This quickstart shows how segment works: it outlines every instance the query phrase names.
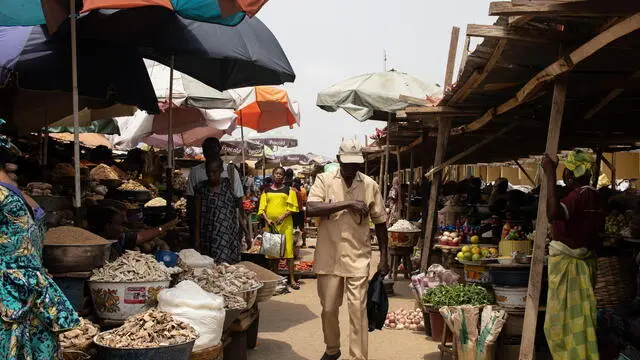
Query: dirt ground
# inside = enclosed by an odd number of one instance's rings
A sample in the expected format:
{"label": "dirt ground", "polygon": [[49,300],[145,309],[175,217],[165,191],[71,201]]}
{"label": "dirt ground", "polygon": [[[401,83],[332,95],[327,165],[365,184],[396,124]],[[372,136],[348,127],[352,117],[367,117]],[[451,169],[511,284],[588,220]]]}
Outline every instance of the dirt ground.
{"label": "dirt ground", "polygon": [[[254,349],[249,351],[248,360],[281,360],[320,359],[325,349],[320,318],[321,308],[317,295],[315,279],[305,279],[301,289],[288,294],[276,296],[260,305],[260,320],[258,346]],[[369,359],[374,360],[396,359],[411,360],[435,360],[441,358],[436,343],[428,339],[423,332],[414,332],[406,330],[377,330],[369,334]],[[415,307],[415,301],[408,288],[409,280],[400,280],[395,283],[394,290],[396,295],[390,298],[390,311]],[[340,315],[343,359],[348,359],[348,317],[345,299]],[[313,249],[303,249],[305,259],[312,259]],[[378,263],[379,253],[374,251],[374,264]]]}

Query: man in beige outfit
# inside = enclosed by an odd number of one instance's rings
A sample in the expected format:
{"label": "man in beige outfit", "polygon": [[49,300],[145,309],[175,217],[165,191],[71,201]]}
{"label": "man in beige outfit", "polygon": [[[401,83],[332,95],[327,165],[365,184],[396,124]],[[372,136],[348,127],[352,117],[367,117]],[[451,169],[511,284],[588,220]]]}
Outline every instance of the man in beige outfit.
{"label": "man in beige outfit", "polygon": [[375,181],[358,171],[364,161],[361,145],[355,140],[346,140],[341,144],[338,158],[341,168],[318,175],[307,200],[307,216],[320,218],[315,256],[315,271],[318,275],[318,293],[322,306],[322,321],[326,351],[321,360],[337,360],[341,357],[340,346],[339,310],[346,290],[350,324],[350,357],[354,360],[366,360],[368,356],[368,327],[366,307],[368,280],[370,269],[371,249],[369,237],[369,219],[374,223],[380,249],[380,263],[377,270],[384,275],[388,274],[386,213],[379,187]]}

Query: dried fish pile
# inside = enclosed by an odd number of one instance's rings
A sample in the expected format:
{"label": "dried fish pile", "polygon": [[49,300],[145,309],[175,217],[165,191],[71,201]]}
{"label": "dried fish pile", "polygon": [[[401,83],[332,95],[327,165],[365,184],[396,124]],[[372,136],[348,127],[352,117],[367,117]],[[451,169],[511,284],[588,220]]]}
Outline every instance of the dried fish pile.
{"label": "dried fish pile", "polygon": [[156,347],[183,344],[197,339],[198,335],[194,328],[185,322],[179,321],[174,318],[167,312],[152,309],[148,311],[128,318],[122,326],[113,330],[101,334],[96,338],[96,342],[100,345],[116,348],[152,348]]}
{"label": "dried fish pile", "polygon": [[171,280],[169,272],[165,266],[157,261],[153,256],[134,251],[127,251],[124,255],[112,262],[108,263],[101,268],[94,270],[90,280],[104,282],[140,282],[163,281]]}
{"label": "dried fish pile", "polygon": [[240,265],[234,265],[222,264],[211,268],[204,268],[188,269],[179,276],[179,281],[188,280],[194,281],[206,291],[223,296],[225,301],[225,308],[230,309],[244,309],[247,305],[245,301],[242,297],[237,295],[237,293],[257,288],[261,283],[254,272]]}
{"label": "dried fish pile", "polygon": [[97,335],[100,331],[99,327],[90,321],[82,318],[79,326],[69,331],[63,333],[59,335],[59,339],[60,345],[63,349],[69,349],[73,348],[80,349],[92,341],[93,337]]}
{"label": "dried fish pile", "polygon": [[27,184],[27,191],[29,195],[34,196],[51,196],[52,194],[52,185],[48,183],[38,182],[34,182]]}
{"label": "dried fish pile", "polygon": [[118,189],[118,190],[125,191],[148,191],[148,189],[144,187],[144,186],[137,182],[132,180],[129,180],[122,184]]}

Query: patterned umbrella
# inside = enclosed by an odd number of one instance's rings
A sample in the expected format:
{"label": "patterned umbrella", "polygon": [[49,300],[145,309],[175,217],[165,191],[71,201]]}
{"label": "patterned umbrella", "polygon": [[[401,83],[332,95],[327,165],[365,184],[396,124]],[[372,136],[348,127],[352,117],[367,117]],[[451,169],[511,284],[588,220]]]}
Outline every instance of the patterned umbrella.
{"label": "patterned umbrella", "polygon": [[[198,21],[228,25],[237,25],[247,15],[252,16],[256,14],[267,0],[123,0],[84,0],[82,12],[101,9],[122,9],[155,6],[165,8],[175,12],[182,17]],[[69,17],[69,0],[21,0],[15,1],[5,0],[0,2],[0,25],[7,26],[29,26],[46,24],[52,33],[56,31],[60,24]]]}

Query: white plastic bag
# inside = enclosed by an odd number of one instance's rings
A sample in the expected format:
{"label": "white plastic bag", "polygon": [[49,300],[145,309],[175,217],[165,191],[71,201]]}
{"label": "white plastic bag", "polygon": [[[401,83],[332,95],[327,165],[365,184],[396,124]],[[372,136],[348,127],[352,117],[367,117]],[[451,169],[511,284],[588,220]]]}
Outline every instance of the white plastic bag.
{"label": "white plastic bag", "polygon": [[183,249],[178,254],[181,260],[185,262],[189,266],[193,268],[199,268],[212,267],[214,264],[214,259],[206,255],[202,255],[197,251],[193,249]]}
{"label": "white plastic bag", "polygon": [[262,235],[262,245],[260,253],[272,258],[282,258],[284,257],[286,241],[285,243],[285,235],[273,233],[265,232]]}
{"label": "white plastic bag", "polygon": [[161,290],[158,296],[158,309],[170,313],[177,319],[185,322],[191,325],[198,331],[199,337],[196,341],[194,346],[193,351],[197,351],[218,345],[221,339],[225,317],[224,300],[221,296],[204,291],[201,287],[194,282],[187,280],[179,283],[173,288]]}

